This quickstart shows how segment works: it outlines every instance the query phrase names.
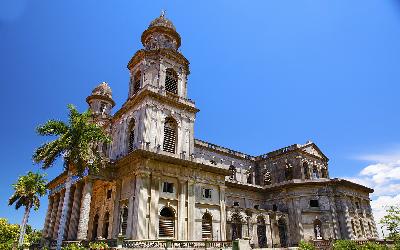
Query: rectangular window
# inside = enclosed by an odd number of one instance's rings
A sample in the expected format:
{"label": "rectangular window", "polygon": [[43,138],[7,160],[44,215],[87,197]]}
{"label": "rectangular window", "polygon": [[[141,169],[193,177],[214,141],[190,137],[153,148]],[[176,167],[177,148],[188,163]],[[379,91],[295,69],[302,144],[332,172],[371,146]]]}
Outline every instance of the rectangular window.
{"label": "rectangular window", "polygon": [[212,197],[212,189],[204,188],[203,191],[203,198],[211,199]]}
{"label": "rectangular window", "polygon": [[110,188],[108,191],[107,189],[107,199],[111,199],[112,191]]}
{"label": "rectangular window", "polygon": [[310,200],[310,207],[319,207],[319,201],[317,200]]}
{"label": "rectangular window", "polygon": [[233,206],[239,206],[239,202],[234,202]]}
{"label": "rectangular window", "polygon": [[174,189],[173,187],[173,183],[165,182],[163,184],[163,192],[166,193],[171,193],[175,192],[172,190]]}

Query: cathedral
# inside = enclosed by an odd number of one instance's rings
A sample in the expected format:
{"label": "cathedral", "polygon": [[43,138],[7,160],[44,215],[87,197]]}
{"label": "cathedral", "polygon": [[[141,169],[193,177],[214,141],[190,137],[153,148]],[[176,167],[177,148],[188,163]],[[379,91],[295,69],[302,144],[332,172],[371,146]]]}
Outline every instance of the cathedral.
{"label": "cathedral", "polygon": [[[377,231],[371,208],[369,195],[374,190],[347,180],[330,177],[327,158],[317,145],[310,141],[303,144],[295,144],[257,156],[250,155],[194,138],[195,114],[200,111],[187,95],[188,89],[189,62],[179,49],[181,38],[172,22],[162,14],[153,20],[141,36],[143,47],[134,54],[127,66],[130,76],[128,98],[119,110],[112,111],[114,104],[111,88],[104,82],[94,88],[86,100],[95,120],[112,137],[112,143],[99,146],[99,151],[110,160],[111,165],[96,174],[91,174],[81,178],[74,178],[69,199],[64,236],[65,241],[84,240],[88,241],[114,239],[121,237],[126,240],[226,241],[248,239],[253,248],[296,246],[302,240],[358,239],[378,238]],[[44,238],[53,240],[57,238],[64,197],[67,173],[63,172],[49,183],[49,203],[43,231]]]}

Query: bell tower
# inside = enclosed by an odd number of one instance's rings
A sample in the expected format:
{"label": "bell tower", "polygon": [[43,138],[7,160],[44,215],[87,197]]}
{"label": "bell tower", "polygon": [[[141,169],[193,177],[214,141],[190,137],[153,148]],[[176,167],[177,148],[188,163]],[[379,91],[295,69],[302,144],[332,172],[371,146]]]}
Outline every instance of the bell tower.
{"label": "bell tower", "polygon": [[187,78],[189,74],[189,62],[178,49],[181,44],[181,38],[172,22],[165,17],[165,11],[160,16],[153,20],[147,29],[142,33],[141,40],[143,48],[137,51],[127,65],[130,75],[128,99],[121,109],[115,115],[115,119],[124,119],[124,124],[125,135],[120,140],[124,142],[124,146],[120,147],[115,153],[117,158],[121,155],[125,155],[136,148],[143,148],[171,154],[177,157],[187,158],[193,153],[194,143],[194,135],[193,137],[195,115],[198,111],[193,101],[187,98]]}

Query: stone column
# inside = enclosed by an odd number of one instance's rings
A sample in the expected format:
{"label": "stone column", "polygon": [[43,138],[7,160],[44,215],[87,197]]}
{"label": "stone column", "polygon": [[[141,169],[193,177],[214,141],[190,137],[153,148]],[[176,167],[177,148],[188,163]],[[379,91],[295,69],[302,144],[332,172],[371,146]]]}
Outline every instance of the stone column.
{"label": "stone column", "polygon": [[77,229],[79,218],[79,210],[81,201],[82,193],[82,188],[83,184],[80,182],[76,183],[76,188],[74,193],[71,211],[69,227],[68,228],[67,239],[70,240],[75,240],[77,236]]}
{"label": "stone column", "polygon": [[345,198],[343,201],[344,209],[345,215],[344,213],[346,223],[347,235],[347,236],[349,239],[353,239],[354,237],[354,233],[352,227],[351,221],[351,217],[349,212],[348,201],[346,197]]}
{"label": "stone column", "polygon": [[266,216],[264,216],[265,220],[266,228],[267,247],[270,248],[272,248],[272,232],[270,216],[269,214]]}
{"label": "stone column", "polygon": [[219,196],[220,208],[220,237],[221,241],[225,241],[226,239],[226,212],[225,195],[225,191],[226,187],[222,185],[219,186],[219,190],[220,198]]}
{"label": "stone column", "polygon": [[195,240],[195,184],[194,180],[188,180],[188,240]]}
{"label": "stone column", "polygon": [[48,231],[50,225],[52,209],[54,200],[54,196],[49,196],[48,199],[48,207],[46,215],[46,217],[43,229],[42,235],[43,237],[47,237]]}
{"label": "stone column", "polygon": [[85,240],[87,239],[88,229],[89,218],[90,212],[91,200],[92,196],[93,184],[92,180],[88,179],[85,182],[84,188],[83,188],[81,204],[80,211],[80,215],[78,225],[77,240]]}
{"label": "stone column", "polygon": [[57,193],[52,196],[54,196],[53,200],[54,200],[53,202],[50,219],[49,226],[48,228],[46,237],[48,237],[52,238],[55,224],[57,212],[58,210],[58,204],[60,200],[60,195],[61,194]]}
{"label": "stone column", "polygon": [[122,180],[120,178],[116,183],[115,197],[113,198],[114,202],[114,206],[112,227],[112,238],[116,238],[118,236],[120,227],[119,223],[120,219],[120,201],[121,197],[120,196],[122,184]]}
{"label": "stone column", "polygon": [[338,219],[338,216],[336,210],[336,203],[333,194],[327,198],[329,198],[331,213],[333,224],[333,238],[335,239],[339,239],[341,238],[340,235]]}
{"label": "stone column", "polygon": [[126,238],[131,239],[132,239],[132,231],[134,228],[133,222],[134,210],[135,197],[132,194],[129,198],[128,203],[128,212],[127,225],[126,234]]}
{"label": "stone column", "polygon": [[139,173],[136,177],[136,181],[135,196],[132,220],[133,225],[132,232],[132,239],[143,239],[147,238],[147,217],[146,219],[147,211],[148,195],[149,177],[149,173]]}
{"label": "stone column", "polygon": [[185,221],[186,213],[185,209],[186,201],[186,180],[184,179],[179,179],[179,188],[178,207],[178,228],[177,226],[178,232],[178,240],[185,240],[186,238]]}
{"label": "stone column", "polygon": [[157,239],[158,237],[158,227],[159,229],[158,222],[158,215],[159,195],[160,176],[154,176],[153,174],[152,178],[151,191],[150,211],[150,215],[149,238],[152,239]]}
{"label": "stone column", "polygon": [[297,198],[293,200],[294,202],[294,207],[296,215],[296,222],[298,230],[298,242],[302,241],[300,240],[305,240],[304,237],[304,230],[302,222],[302,211],[301,207],[300,198]]}
{"label": "stone column", "polygon": [[66,220],[65,226],[65,230],[63,235],[64,237],[64,239],[68,239],[68,234],[70,222],[72,210],[73,204],[74,195],[76,191],[76,185],[71,185],[70,195],[68,204],[66,216],[65,220]]}
{"label": "stone column", "polygon": [[65,194],[65,190],[64,188],[61,192],[60,199],[58,203],[57,213],[55,223],[53,234],[53,239],[57,239],[58,233],[62,210],[63,204]]}

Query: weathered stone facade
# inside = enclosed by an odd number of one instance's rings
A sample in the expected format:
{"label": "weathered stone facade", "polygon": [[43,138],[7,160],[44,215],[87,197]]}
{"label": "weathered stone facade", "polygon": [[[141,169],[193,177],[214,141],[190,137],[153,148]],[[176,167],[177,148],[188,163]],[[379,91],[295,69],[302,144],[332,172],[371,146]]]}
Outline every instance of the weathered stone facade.
{"label": "weathered stone facade", "polygon": [[[86,100],[95,116],[95,120],[112,136],[112,145],[99,145],[99,150],[111,160],[111,165],[96,175],[90,175],[80,179],[74,178],[68,210],[66,230],[63,237],[67,240],[115,239],[120,234],[128,239],[224,240],[236,238],[248,238],[255,247],[296,245],[301,239],[353,239],[378,237],[371,210],[369,195],[374,190],[345,180],[329,178],[328,159],[313,142],[302,145],[296,144],[256,157],[208,143],[194,138],[194,125],[197,109],[193,101],[187,98],[187,77],[189,73],[189,62],[178,50],[181,40],[172,23],[162,15],[153,21],[141,37],[144,48],[134,54],[128,65],[130,74],[129,95],[122,108],[112,115],[113,101],[110,87],[105,83],[100,84]],[[50,182],[49,204],[43,232],[45,237],[54,239],[57,235],[64,196],[65,172]]]}

